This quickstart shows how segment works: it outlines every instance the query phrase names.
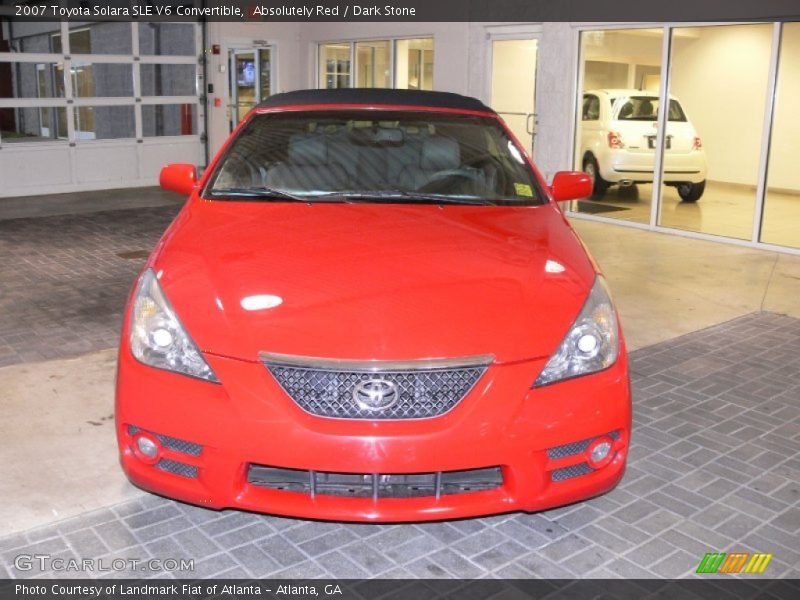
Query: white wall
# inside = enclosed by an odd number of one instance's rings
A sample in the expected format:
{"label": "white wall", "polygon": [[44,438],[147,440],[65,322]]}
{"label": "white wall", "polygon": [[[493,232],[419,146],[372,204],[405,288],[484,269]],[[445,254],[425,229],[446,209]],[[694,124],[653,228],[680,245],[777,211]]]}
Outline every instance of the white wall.
{"label": "white wall", "polygon": [[539,65],[537,74],[536,103],[539,124],[534,145],[534,160],[549,181],[555,171],[572,169],[573,141],[572,133],[576,107],[576,66],[578,59],[578,32],[570,23],[544,23],[542,31],[542,37],[539,46]]}
{"label": "white wall", "polygon": [[200,164],[204,162],[203,149],[196,136],[186,136],[186,139],[170,138],[147,138],[138,144],[129,140],[108,140],[79,143],[71,147],[65,142],[8,143],[0,150],[0,198],[17,196],[157,185],[160,168],[167,163],[182,162]]}
{"label": "white wall", "polygon": [[676,37],[673,42],[673,52],[671,93],[678,98],[703,141],[709,165],[708,180],[755,186],[757,182],[767,88],[772,32],[772,25],[759,25],[703,27],[691,29],[699,34],[695,37]]}
{"label": "white wall", "polygon": [[505,113],[535,113],[535,82],[538,39],[502,39],[492,41],[491,53],[492,57],[490,106],[499,112],[513,133],[530,153],[532,146],[532,136],[528,133],[529,129],[528,117],[524,114],[502,114]]}
{"label": "white wall", "polygon": [[439,91],[448,91],[467,94],[468,46],[469,23],[381,22],[362,23],[342,22],[325,23],[315,22],[304,24],[301,29],[301,44],[307,67],[304,87],[312,88],[316,87],[315,69],[317,44],[326,41],[350,41],[362,39],[415,38],[434,37],[434,88]]}
{"label": "white wall", "polygon": [[[218,43],[222,46],[220,55],[209,55],[209,82],[214,84],[215,96],[222,99],[223,107],[213,107],[213,97],[209,98],[209,145],[212,156],[229,134],[229,75],[227,71],[228,50],[235,47],[246,48],[262,42],[276,46],[277,76],[276,92],[317,87],[317,44],[328,41],[350,41],[362,39],[384,39],[400,37],[434,37],[434,86],[436,90],[467,93],[469,54],[468,23],[352,23],[344,22],[322,23],[267,23],[209,23],[208,44]],[[225,72],[220,71],[220,66],[225,66]]]}
{"label": "white wall", "polygon": [[[231,22],[209,22],[208,27],[207,38],[207,48],[217,43],[221,46],[219,55],[207,53],[208,82],[214,86],[214,93],[208,95],[207,103],[209,152],[212,157],[227,138],[230,131],[231,102],[230,75],[228,68],[228,51],[232,49],[256,47],[266,45],[272,45],[276,48],[273,59],[275,63],[274,80],[275,93],[305,88],[308,77],[305,49],[300,43],[300,30],[303,24],[290,22],[245,23]],[[217,97],[221,102],[221,107],[214,106],[214,101]]]}
{"label": "white wall", "polygon": [[800,169],[798,169],[798,157],[800,157],[800,78],[800,23],[791,23],[784,26],[778,76],[778,83],[771,150],[768,170],[769,176],[768,187],[800,191]]}

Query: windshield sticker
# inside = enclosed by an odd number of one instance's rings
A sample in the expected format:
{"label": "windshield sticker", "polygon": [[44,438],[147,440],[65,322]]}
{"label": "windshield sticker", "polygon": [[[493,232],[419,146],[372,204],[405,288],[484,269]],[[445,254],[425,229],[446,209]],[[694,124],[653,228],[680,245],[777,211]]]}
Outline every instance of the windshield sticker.
{"label": "windshield sticker", "polygon": [[519,183],[514,183],[515,192],[518,196],[531,197],[533,196],[532,188],[529,184]]}

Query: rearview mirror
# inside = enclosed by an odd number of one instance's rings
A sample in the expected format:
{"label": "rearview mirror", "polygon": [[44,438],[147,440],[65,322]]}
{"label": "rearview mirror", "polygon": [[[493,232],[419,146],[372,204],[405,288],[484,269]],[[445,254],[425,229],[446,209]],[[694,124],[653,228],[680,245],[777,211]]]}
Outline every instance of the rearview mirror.
{"label": "rearview mirror", "polygon": [[592,195],[593,187],[593,183],[590,177],[585,173],[577,171],[560,171],[555,174],[553,181],[550,187],[551,193],[554,199],[559,202],[586,198]]}
{"label": "rearview mirror", "polygon": [[197,182],[197,171],[195,166],[191,164],[179,163],[167,165],[161,169],[159,180],[160,186],[164,189],[176,192],[186,196],[191,194]]}

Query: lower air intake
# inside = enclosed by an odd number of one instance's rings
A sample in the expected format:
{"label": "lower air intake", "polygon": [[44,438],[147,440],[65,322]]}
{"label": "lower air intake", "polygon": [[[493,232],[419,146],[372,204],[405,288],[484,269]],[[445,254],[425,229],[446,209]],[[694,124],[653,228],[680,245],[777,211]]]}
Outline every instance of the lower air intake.
{"label": "lower air intake", "polygon": [[594,470],[586,463],[582,463],[570,466],[552,471],[551,476],[552,481],[557,482],[567,480],[594,472]]}
{"label": "lower air intake", "polygon": [[412,474],[352,474],[286,469],[251,464],[248,471],[248,484],[276,490],[333,496],[385,498],[434,497],[443,495],[458,494],[495,489],[503,485],[502,470],[498,467],[457,471]]}
{"label": "lower air intake", "polygon": [[167,459],[162,459],[153,466],[157,469],[177,475],[189,478],[196,478],[198,470],[195,466]]}

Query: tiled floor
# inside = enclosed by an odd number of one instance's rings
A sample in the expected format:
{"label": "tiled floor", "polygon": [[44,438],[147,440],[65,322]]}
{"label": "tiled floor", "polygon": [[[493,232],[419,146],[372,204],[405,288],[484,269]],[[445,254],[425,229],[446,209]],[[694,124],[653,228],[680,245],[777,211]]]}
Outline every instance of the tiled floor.
{"label": "tiled floor", "polygon": [[108,567],[114,559],[194,559],[194,571],[112,571],[94,574],[104,576],[140,576],[431,577],[671,577],[691,574],[707,551],[771,552],[774,556],[765,573],[773,577],[800,577],[800,320],[768,314],[755,314],[634,352],[632,358],[635,418],[629,469],[621,485],[607,495],[576,505],[532,515],[516,514],[435,524],[381,525],[310,522],[230,511],[216,512],[150,496],[0,539],[0,577],[53,576],[53,571],[15,569],[13,560],[20,555],[46,554],[60,558],[102,558]]}
{"label": "tiled floor", "polygon": [[145,207],[21,218],[0,219],[0,332],[0,366],[74,355],[117,345],[125,300],[136,275],[149,252],[179,210],[179,205],[173,202],[165,206]]}

